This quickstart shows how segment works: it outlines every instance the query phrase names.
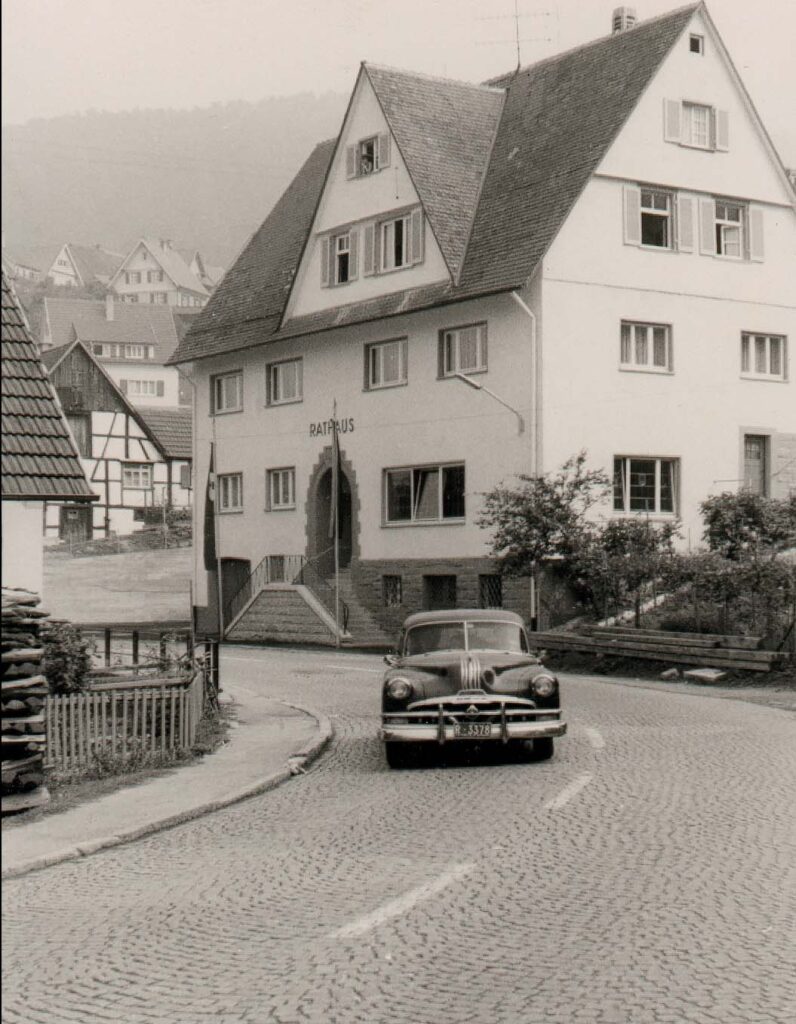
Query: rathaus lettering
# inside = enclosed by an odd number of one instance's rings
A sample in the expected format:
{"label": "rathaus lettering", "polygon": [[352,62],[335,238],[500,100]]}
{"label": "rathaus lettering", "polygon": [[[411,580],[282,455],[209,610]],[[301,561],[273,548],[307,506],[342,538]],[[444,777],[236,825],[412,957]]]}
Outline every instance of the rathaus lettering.
{"label": "rathaus lettering", "polygon": [[340,435],[354,431],[354,419],[350,418],[339,420],[334,420],[330,418],[329,420],[320,421],[316,423],[311,423],[309,427],[309,437],[331,435],[336,421],[337,430]]}

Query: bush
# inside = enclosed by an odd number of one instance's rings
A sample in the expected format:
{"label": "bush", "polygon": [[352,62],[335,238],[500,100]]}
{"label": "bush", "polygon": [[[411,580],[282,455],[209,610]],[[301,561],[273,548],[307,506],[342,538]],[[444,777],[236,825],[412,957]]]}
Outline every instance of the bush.
{"label": "bush", "polygon": [[96,650],[95,642],[85,639],[79,627],[67,622],[51,622],[42,627],[42,635],[44,655],[43,662],[43,671],[46,676],[52,693],[57,694],[67,694],[79,692],[85,687],[87,678],[92,666],[92,656]]}
{"label": "bush", "polygon": [[709,498],[700,505],[705,525],[704,539],[712,550],[734,560],[765,554],[773,555],[796,545],[796,493],[785,499],[775,499],[744,491],[722,493]]}

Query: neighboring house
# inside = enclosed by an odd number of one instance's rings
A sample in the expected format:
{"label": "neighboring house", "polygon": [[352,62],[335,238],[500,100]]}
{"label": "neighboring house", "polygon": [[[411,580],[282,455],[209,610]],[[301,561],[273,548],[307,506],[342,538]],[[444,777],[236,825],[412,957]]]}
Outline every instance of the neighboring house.
{"label": "neighboring house", "polygon": [[27,589],[40,594],[43,588],[43,531],[45,502],[55,501],[61,503],[65,520],[86,517],[96,496],[88,483],[65,418],[11,285],[3,272],[2,279],[2,569],[3,586]]}
{"label": "neighboring house", "polygon": [[[213,286],[199,254],[195,252],[183,253],[173,247],[170,240],[141,238],[125,258],[108,285],[124,302],[182,307],[201,307],[206,304]],[[211,268],[215,273],[219,268]]]}
{"label": "neighboring house", "polygon": [[[43,360],[59,397],[92,487],[99,497],[91,517],[72,530],[72,536],[81,539],[127,534],[143,527],[145,508],[154,506],[188,507],[191,503],[191,410],[186,408],[137,409],[84,342],[75,339],[71,344],[44,352]],[[45,527],[47,538],[65,537],[64,515],[58,503],[47,504]]]}
{"label": "neighboring house", "polygon": [[91,246],[77,245],[73,243],[65,243],[60,249],[48,269],[45,276],[56,285],[80,288],[87,288],[93,285],[107,285],[121,264],[124,256],[104,249],[100,245]]}
{"label": "neighboring house", "polygon": [[42,322],[42,346],[44,351],[65,346],[78,339],[86,345],[134,405],[170,407],[190,403],[191,397],[181,384],[180,375],[174,367],[164,365],[177,346],[178,332],[174,313],[170,307],[155,307],[123,303],[109,293],[104,301],[51,298],[44,298]]}
{"label": "neighboring house", "polygon": [[2,257],[2,268],[7,278],[12,281],[38,282],[42,277],[42,273],[40,269],[29,265],[16,259],[3,248]]}
{"label": "neighboring house", "polygon": [[[339,137],[316,148],[181,342],[172,362],[189,366],[196,385],[194,475],[203,495],[212,443],[225,621],[241,608],[234,591],[253,599],[232,627],[232,637],[279,634],[275,595],[260,589],[268,574],[308,557],[316,574],[330,579],[331,418],[336,400],[341,453],[340,546],[344,598],[353,615],[363,608],[386,631],[416,608],[502,604],[529,617],[529,581],[501,578],[478,520],[485,492],[522,474],[552,473],[579,449],[613,478],[613,492],[598,511],[601,516],[682,523],[683,544],[699,545],[702,531],[699,504],[710,494],[741,488],[783,496],[796,489],[796,391],[793,378],[796,211],[785,171],[704,4],[693,4],[618,32],[479,86],[363,64]],[[198,622],[212,626],[216,585],[197,545],[194,588]],[[194,514],[197,533],[205,519],[201,501]]]}

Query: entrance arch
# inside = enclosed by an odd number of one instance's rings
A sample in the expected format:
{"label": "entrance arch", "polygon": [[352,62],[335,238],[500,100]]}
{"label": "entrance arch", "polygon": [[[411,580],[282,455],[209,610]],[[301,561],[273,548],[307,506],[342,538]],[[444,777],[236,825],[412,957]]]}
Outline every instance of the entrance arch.
{"label": "entrance arch", "polygon": [[[323,451],[311,475],[306,508],[307,545],[306,554],[308,559],[315,560],[316,567],[321,576],[330,577],[334,571],[334,539],[330,532],[332,513],[332,457],[331,446]],[[354,469],[341,453],[339,492],[338,536],[339,544],[339,566],[344,570],[358,554],[358,520],[359,504]]]}

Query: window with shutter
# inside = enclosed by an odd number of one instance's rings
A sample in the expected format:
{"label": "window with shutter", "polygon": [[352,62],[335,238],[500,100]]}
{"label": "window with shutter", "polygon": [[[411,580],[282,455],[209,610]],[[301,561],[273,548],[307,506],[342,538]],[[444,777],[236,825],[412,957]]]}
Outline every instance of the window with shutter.
{"label": "window with shutter", "polygon": [[439,339],[439,376],[448,377],[460,373],[469,374],[487,371],[487,326],[485,322],[441,331]]}
{"label": "window with shutter", "polygon": [[682,129],[681,123],[682,117],[682,106],[679,100],[674,100],[664,99],[664,137],[665,141],[670,142],[681,143]]}
{"label": "window with shutter", "polygon": [[688,252],[694,252],[694,197],[680,193],[677,198],[677,235],[679,251]]}
{"label": "window with shutter", "polygon": [[158,380],[156,383],[156,391],[157,397],[164,397],[164,381]]}
{"label": "window with shutter", "polygon": [[321,253],[321,287],[327,287],[330,285],[331,271],[331,252],[332,240],[327,236],[320,239]]}
{"label": "window with shutter", "polygon": [[708,255],[716,255],[715,217],[715,201],[712,199],[702,198],[699,202],[700,230],[700,253]]}
{"label": "window with shutter", "polygon": [[378,136],[378,169],[381,170],[389,166],[390,162],[390,146],[391,142],[389,133],[385,133]]}
{"label": "window with shutter", "polygon": [[624,244],[641,245],[640,206],[640,200],[641,192],[639,187],[634,185],[624,185],[623,192]]}
{"label": "window with shutter", "polygon": [[374,223],[366,224],[363,230],[363,276],[372,276],[376,271],[377,266],[376,253],[376,226]]}
{"label": "window with shutter", "polygon": [[764,262],[764,256],[763,209],[757,206],[749,206],[748,211],[749,245],[749,257],[751,261],[758,262]]}

